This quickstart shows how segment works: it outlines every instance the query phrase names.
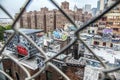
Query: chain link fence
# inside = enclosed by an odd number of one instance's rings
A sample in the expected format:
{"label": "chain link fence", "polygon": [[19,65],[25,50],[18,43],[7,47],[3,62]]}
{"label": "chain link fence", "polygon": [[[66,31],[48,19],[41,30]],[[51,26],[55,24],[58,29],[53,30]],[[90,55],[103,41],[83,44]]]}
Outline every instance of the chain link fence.
{"label": "chain link fence", "polygon": [[[33,1],[31,0],[27,0],[25,4],[23,5],[22,9],[16,18],[14,19],[2,5],[0,5],[0,7],[4,13],[8,15],[13,21],[12,26],[12,30],[13,28],[14,32],[11,36],[7,41],[6,43],[3,47],[0,52],[0,59],[1,61],[5,59],[5,57],[9,58],[10,59],[18,65],[27,75],[26,79],[24,80],[31,80],[38,76],[39,75],[45,70],[47,69],[45,68],[51,67],[55,70],[62,76],[67,80],[70,80],[70,78],[65,74],[51,62],[54,58],[60,55],[69,48],[76,42],[78,41],[82,42],[85,46],[95,57],[101,64],[104,68],[104,69],[102,72],[101,70],[102,78],[101,80],[115,80],[112,78],[113,77],[109,75],[109,73],[117,71],[120,69],[120,67],[115,68],[111,69],[108,69],[105,63],[102,62],[102,61],[92,50],[79,36],[79,34],[80,32],[91,24],[98,20],[108,12],[120,3],[120,0],[116,0],[116,2],[108,8],[102,12],[102,13],[97,16],[93,18],[89,21],[79,28],[77,27],[77,26],[71,18],[62,10],[56,2],[55,0],[49,0],[52,4],[56,6],[65,17],[77,28],[78,28],[75,32],[74,35],[74,39],[73,37],[69,44],[64,47],[54,56],[50,58],[46,55],[44,50],[42,48],[38,47],[36,43],[32,40],[25,34],[19,31],[19,28],[15,26],[18,20],[19,20],[27,6]],[[20,64],[19,60],[16,59],[8,53],[4,52],[5,47],[6,47],[15,35],[16,34],[18,33],[24,37],[31,43],[39,50],[40,54],[44,55],[44,65],[38,72],[33,75],[30,75],[29,71],[21,64]],[[3,71],[1,70],[0,69],[0,73],[4,74],[5,76],[11,80],[13,80],[13,78],[11,77]]]}

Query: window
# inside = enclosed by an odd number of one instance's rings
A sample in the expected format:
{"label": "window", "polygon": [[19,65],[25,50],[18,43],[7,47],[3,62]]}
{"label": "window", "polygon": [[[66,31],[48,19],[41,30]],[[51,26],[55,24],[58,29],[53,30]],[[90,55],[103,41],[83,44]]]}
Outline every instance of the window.
{"label": "window", "polygon": [[110,47],[113,47],[113,44],[111,43]]}
{"label": "window", "polygon": [[108,23],[106,24],[113,25],[113,22],[106,22]]}
{"label": "window", "polygon": [[119,31],[119,29],[117,28],[112,28],[114,29],[112,30]]}
{"label": "window", "polygon": [[103,42],[103,46],[106,46],[106,42]]}
{"label": "window", "polygon": [[94,34],[94,30],[92,30],[93,35]]}
{"label": "window", "polygon": [[53,21],[50,21],[50,23],[53,23]]}
{"label": "window", "polygon": [[102,17],[102,21],[106,21],[107,19],[107,17]]}
{"label": "window", "polygon": [[46,80],[53,80],[52,77],[52,72],[48,71],[46,71]]}
{"label": "window", "polygon": [[94,41],[94,45],[99,45],[99,42],[98,41]]}

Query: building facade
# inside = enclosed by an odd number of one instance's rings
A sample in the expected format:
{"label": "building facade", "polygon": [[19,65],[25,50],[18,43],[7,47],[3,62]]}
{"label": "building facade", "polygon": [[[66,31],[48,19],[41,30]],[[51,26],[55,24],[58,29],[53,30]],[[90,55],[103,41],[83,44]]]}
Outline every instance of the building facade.
{"label": "building facade", "polygon": [[[120,35],[120,20],[119,22],[120,18],[120,5],[117,6],[104,16],[104,18],[106,21],[106,27],[113,30],[113,32],[112,30],[113,35]],[[107,7],[108,7],[113,4],[116,0],[108,0]]]}
{"label": "building facade", "polygon": [[112,29],[114,31],[112,33],[115,35],[120,35],[120,20],[119,22],[120,18],[120,11],[118,10],[113,10],[107,14],[106,14],[105,18],[106,16],[106,22],[107,20],[106,25],[106,27]]}
{"label": "building facade", "polygon": [[91,5],[90,4],[86,4],[85,7],[85,11],[87,12],[91,12]]}
{"label": "building facade", "polygon": [[[64,72],[71,80],[83,80],[84,74],[84,70],[85,66],[78,64],[76,64],[66,63],[66,66],[65,66],[60,67],[60,70]],[[3,62],[4,67],[3,65],[4,69],[4,71],[9,75],[15,80],[25,80],[25,79],[27,76],[25,72],[15,63],[11,60],[8,59],[4,61]],[[56,70],[51,67],[48,68],[43,72],[39,75],[32,80],[65,80],[64,77],[59,74]],[[27,68],[28,72],[29,70],[30,75],[34,75],[35,73],[39,71],[39,69],[34,70]],[[7,77],[6,80],[8,80]]]}
{"label": "building facade", "polygon": [[[52,31],[57,28],[62,28],[66,23],[70,23],[69,22],[66,18],[60,11],[56,9],[51,10],[47,10],[49,9],[45,7],[43,9],[42,7],[40,11],[34,11],[26,12],[26,10],[20,19],[20,26],[26,28],[37,28],[42,29],[46,32],[48,32]],[[83,10],[78,8],[76,11],[73,11],[69,9],[69,2],[66,1],[61,3],[61,8],[69,15],[72,20],[77,21],[85,22],[90,19],[92,18],[92,14],[91,14],[87,12],[83,13]]]}
{"label": "building facade", "polygon": [[103,11],[104,9],[105,3],[104,5],[104,0],[100,0],[100,11]]}

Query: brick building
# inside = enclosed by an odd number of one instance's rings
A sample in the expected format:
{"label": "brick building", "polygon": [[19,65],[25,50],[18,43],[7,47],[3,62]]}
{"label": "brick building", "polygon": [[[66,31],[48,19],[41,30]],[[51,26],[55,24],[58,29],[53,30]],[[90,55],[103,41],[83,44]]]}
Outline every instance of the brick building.
{"label": "brick building", "polygon": [[[56,9],[51,10],[47,10],[49,9],[45,7],[43,9],[42,7],[40,11],[34,11],[26,12],[26,10],[20,19],[20,26],[26,28],[33,28],[44,29],[45,32],[53,31],[54,29],[63,27],[66,23],[70,23],[69,22],[60,11]],[[61,3],[61,8],[70,16],[72,20],[77,21],[85,22],[93,17],[92,16],[91,14],[87,12],[83,13],[82,9],[78,9],[75,11],[70,10],[69,7],[69,2],[66,1]]]}
{"label": "brick building", "polygon": [[[59,68],[72,80],[83,80],[84,74],[84,70],[85,66],[78,64],[76,64],[66,63],[66,66],[63,66]],[[25,79],[27,76],[24,72],[17,64],[12,61],[8,59],[4,60],[3,63],[4,71],[8,74],[15,80],[25,80]],[[65,80],[57,71],[50,67],[48,68],[44,71],[44,72],[37,76],[34,80]],[[36,73],[37,71],[38,73],[39,68],[38,68],[34,70],[30,69],[31,68],[26,67],[30,74],[32,75]]]}

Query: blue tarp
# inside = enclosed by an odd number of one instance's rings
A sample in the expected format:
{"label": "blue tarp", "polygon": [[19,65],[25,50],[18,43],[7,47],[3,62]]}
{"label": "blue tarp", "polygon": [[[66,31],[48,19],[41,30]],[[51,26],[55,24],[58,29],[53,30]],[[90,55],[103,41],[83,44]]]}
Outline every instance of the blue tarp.
{"label": "blue tarp", "polygon": [[55,31],[53,31],[53,33],[54,37],[60,39],[61,37],[59,32]]}

